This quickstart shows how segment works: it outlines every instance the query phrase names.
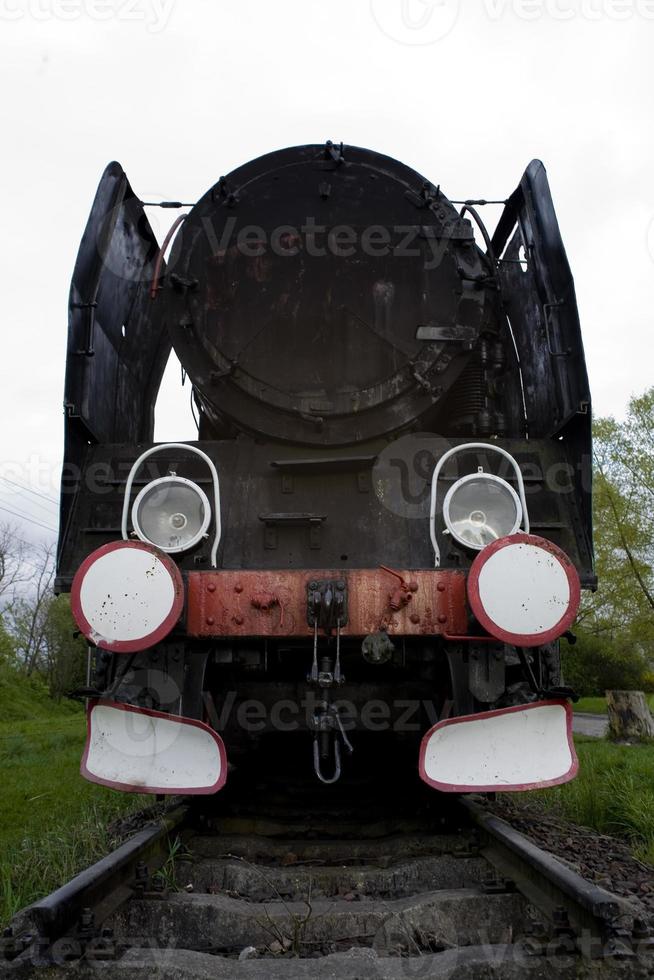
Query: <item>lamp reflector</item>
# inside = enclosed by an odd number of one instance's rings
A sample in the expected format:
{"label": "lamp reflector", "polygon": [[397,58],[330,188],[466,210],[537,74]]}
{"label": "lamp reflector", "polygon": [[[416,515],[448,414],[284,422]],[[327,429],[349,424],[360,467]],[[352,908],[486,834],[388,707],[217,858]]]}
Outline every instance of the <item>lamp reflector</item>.
{"label": "lamp reflector", "polygon": [[458,542],[469,548],[480,550],[489,544],[516,531],[522,521],[522,508],[517,494],[506,481],[491,474],[476,473],[461,478],[449,490],[443,503],[443,517],[448,530]]}
{"label": "lamp reflector", "polygon": [[152,544],[168,553],[178,553],[194,547],[205,534],[211,518],[210,506],[204,491],[192,481],[176,476],[167,476],[150,483],[141,490],[134,502],[132,510],[132,522],[137,535],[141,540]]}

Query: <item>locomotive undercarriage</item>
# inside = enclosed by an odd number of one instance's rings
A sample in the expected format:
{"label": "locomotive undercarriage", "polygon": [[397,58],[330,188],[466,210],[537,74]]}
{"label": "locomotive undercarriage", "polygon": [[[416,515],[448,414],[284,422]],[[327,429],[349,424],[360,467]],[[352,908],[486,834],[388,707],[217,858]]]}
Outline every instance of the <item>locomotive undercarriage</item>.
{"label": "locomotive undercarriage", "polygon": [[[92,690],[85,692],[101,699],[203,721],[220,734],[227,748],[230,765],[237,767],[257,754],[269,752],[276,738],[289,747],[292,734],[297,752],[323,783],[335,782],[348,771],[343,759],[357,752],[357,772],[377,754],[390,735],[401,756],[414,757],[424,733],[442,720],[525,704],[570,693],[562,687],[558,643],[525,651],[502,643],[454,643],[432,638],[374,636],[375,651],[367,639],[319,635],[315,651],[311,643],[290,639],[251,638],[216,642],[178,640],[125,657],[95,649]],[[279,769],[293,753],[282,752]]]}

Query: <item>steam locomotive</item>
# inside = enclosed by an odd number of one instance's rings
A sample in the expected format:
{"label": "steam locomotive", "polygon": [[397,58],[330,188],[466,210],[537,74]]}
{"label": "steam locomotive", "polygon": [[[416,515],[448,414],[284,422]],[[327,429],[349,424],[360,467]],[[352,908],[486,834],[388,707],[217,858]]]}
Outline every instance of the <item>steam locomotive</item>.
{"label": "steam locomotive", "polygon": [[[71,593],[72,613],[89,643],[88,734],[81,769],[87,779],[131,792],[215,794],[232,770],[257,757],[280,771],[295,752],[310,778],[330,786],[355,765],[374,767],[385,780],[405,766],[441,792],[516,790],[565,782],[576,774],[569,699],[560,671],[559,640],[570,639],[582,588],[593,588],[590,397],[573,283],[542,163],[531,162],[490,235],[481,215],[486,200],[454,201],[408,166],[371,150],[329,142],[271,152],[222,177],[194,206],[157,201],[180,212],[161,247],[122,168],[111,162],[102,177],[79,250],[71,286],[65,392],[65,441],[57,590]],[[153,443],[154,407],[171,349],[180,360],[199,434],[191,442]]]}

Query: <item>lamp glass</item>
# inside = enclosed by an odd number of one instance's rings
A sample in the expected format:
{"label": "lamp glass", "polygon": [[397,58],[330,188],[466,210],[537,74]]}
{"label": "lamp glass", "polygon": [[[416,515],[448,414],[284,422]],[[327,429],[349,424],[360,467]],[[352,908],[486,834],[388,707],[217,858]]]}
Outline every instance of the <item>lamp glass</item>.
{"label": "lamp glass", "polygon": [[132,510],[132,523],[139,538],[156,546],[169,553],[185,551],[194,546],[203,537],[210,522],[211,512],[208,500],[202,489],[191,481],[175,476],[169,476],[152,482],[142,489],[135,500]]}
{"label": "lamp glass", "polygon": [[507,482],[491,474],[475,473],[461,479],[451,487],[446,496],[443,507],[444,520],[449,531],[457,541],[469,548],[480,550],[492,542],[516,532],[522,520],[522,509],[518,495]]}

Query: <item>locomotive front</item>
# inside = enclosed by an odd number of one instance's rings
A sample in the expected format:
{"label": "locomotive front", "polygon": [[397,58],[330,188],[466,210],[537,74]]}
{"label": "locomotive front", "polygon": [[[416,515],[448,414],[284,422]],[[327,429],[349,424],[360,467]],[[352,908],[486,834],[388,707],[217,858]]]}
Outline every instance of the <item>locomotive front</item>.
{"label": "locomotive front", "polygon": [[[576,772],[568,697],[560,673],[558,638],[570,635],[582,587],[593,588],[590,492],[590,402],[574,290],[542,164],[533,162],[506,203],[492,238],[479,215],[483,201],[450,202],[438,188],[390,157],[331,142],[273,152],[232,172],[174,222],[169,239],[159,248],[139,201],[117,163],[104,173],[78,255],[71,291],[66,389],[66,453],[57,588],[70,591],[74,616],[90,644],[93,666],[82,774],[92,781],[137,792],[208,794],[224,786],[228,765],[282,769],[297,755],[327,785],[357,766],[387,779],[409,770],[441,791],[521,789],[564,782]],[[172,346],[189,380],[199,436],[190,443],[153,443],[154,404]]]}

